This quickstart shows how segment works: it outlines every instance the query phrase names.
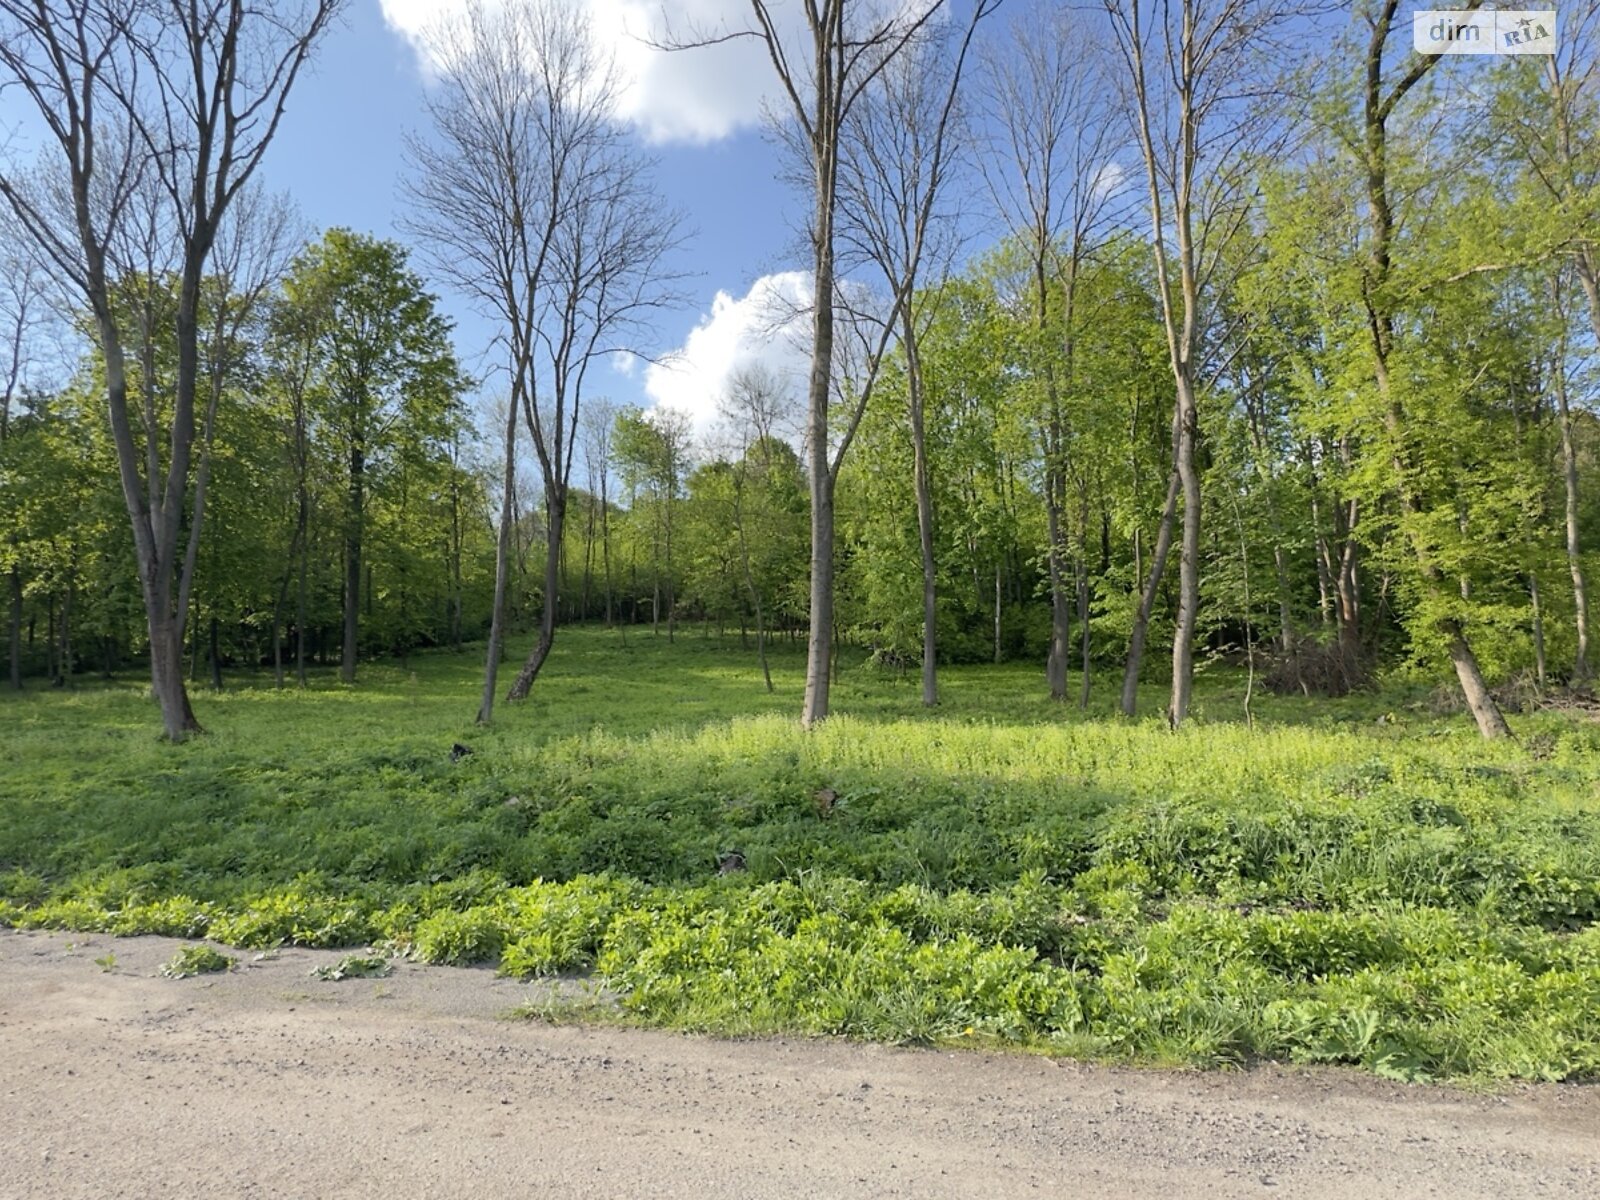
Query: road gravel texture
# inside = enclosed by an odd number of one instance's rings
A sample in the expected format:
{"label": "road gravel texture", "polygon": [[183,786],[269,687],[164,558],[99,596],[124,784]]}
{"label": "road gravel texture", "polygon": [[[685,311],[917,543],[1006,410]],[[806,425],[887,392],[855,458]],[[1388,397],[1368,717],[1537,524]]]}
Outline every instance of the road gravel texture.
{"label": "road gravel texture", "polygon": [[322,982],[310,973],[344,954],[288,948],[261,960],[244,951],[230,973],[174,981],[158,973],[182,942],[0,930],[0,1198],[142,1197],[694,1197],[1107,1197],[1220,1200],[1225,1197],[1600,1197],[1600,1087],[1524,1085],[1490,1094],[1394,1084],[1355,1072],[1274,1067],[1196,1074],[1086,1066],[1021,1055],[902,1049],[808,1040],[725,1041],[645,1031],[506,1019],[505,1014],[542,991],[483,971],[399,964],[391,977]]}

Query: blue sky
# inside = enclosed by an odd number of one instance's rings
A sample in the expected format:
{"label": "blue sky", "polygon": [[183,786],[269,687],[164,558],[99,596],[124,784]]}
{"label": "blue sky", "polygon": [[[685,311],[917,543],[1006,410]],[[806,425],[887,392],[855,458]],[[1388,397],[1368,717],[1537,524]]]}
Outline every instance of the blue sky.
{"label": "blue sky", "polygon": [[[778,157],[757,126],[761,93],[749,84],[752,69],[770,70],[765,63],[715,50],[675,56],[664,79],[661,67],[636,64],[644,49],[614,27],[620,6],[605,0],[572,0],[594,6],[596,28],[646,86],[636,86],[635,130],[660,162],[656,177],[665,204],[685,213],[689,235],[674,267],[688,273],[686,307],[660,316],[657,344],[642,348],[657,355],[683,350],[698,326],[704,326],[676,367],[604,370],[592,389],[624,403],[676,402],[706,415],[725,363],[761,354],[749,324],[759,304],[745,302],[752,290],[793,287],[794,220],[800,198],[775,178]],[[416,30],[445,6],[434,0],[354,0],[342,25],[322,44],[313,73],[298,83],[284,124],[263,168],[269,188],[290,193],[309,223],[319,229],[338,225],[402,241],[404,136],[427,130],[425,73],[407,29]],[[492,331],[457,299],[440,290],[447,310],[457,322],[458,351],[471,363],[481,353]],[[738,14],[743,4],[700,4]],[[778,358],[793,356],[793,347],[777,347]]]}

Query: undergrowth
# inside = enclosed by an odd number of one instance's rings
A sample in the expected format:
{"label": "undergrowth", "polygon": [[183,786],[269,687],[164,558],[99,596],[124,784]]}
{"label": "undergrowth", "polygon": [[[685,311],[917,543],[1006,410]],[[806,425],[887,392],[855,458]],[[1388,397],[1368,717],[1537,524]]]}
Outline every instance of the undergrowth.
{"label": "undergrowth", "polygon": [[[205,938],[240,947],[382,945],[434,963],[492,963],[516,977],[589,972],[641,1023],[735,1034],[789,1031],[897,1041],[1018,1044],[1075,1055],[1201,1065],[1273,1059],[1354,1063],[1396,1078],[1567,1079],[1600,1076],[1600,733],[1574,716],[1523,717],[1520,744],[1484,745],[1463,718],[1440,718],[1399,692],[1320,703],[1268,700],[1254,729],[1230,722],[1238,682],[1222,673],[1202,682],[1199,724],[1182,732],[1049,705],[1031,672],[1009,668],[949,670],[937,715],[891,677],[846,667],[835,700],[842,714],[807,735],[787,715],[798,694],[799,658],[777,655],[778,698],[769,701],[745,656],[710,642],[619,647],[601,631],[567,630],[530,706],[507,712],[492,732],[469,726],[471,662],[441,654],[352,690],[323,683],[304,695],[246,688],[196,701],[213,733],[181,748],[155,744],[147,705],[130,685],[3,701],[11,737],[0,750],[0,921],[12,925]],[[475,753],[452,762],[455,740]]]}

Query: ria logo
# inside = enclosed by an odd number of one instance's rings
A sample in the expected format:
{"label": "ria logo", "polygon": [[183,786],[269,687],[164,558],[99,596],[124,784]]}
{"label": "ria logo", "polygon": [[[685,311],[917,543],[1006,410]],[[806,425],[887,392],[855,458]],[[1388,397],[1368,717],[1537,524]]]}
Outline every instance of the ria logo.
{"label": "ria logo", "polygon": [[1417,53],[1430,55],[1549,55],[1555,53],[1557,24],[1555,10],[1533,10],[1455,9],[1451,10],[1420,10],[1413,15],[1413,45]]}

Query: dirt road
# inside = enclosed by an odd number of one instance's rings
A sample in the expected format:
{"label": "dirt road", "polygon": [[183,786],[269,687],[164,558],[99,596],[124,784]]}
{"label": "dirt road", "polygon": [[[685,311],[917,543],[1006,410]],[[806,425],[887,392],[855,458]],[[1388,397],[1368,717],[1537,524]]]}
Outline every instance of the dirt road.
{"label": "dirt road", "polygon": [[321,982],[308,973],[341,955],[292,949],[225,974],[175,981],[157,975],[179,942],[0,931],[0,1196],[7,1197],[638,1197],[1161,1197],[1600,1197],[1600,1088],[1523,1087],[1491,1097],[1393,1085],[1355,1073],[1274,1069],[1204,1075],[1082,1067],[1029,1057],[893,1049],[804,1041],[740,1042],[498,1019],[531,989],[484,972],[402,965],[391,978]]}

